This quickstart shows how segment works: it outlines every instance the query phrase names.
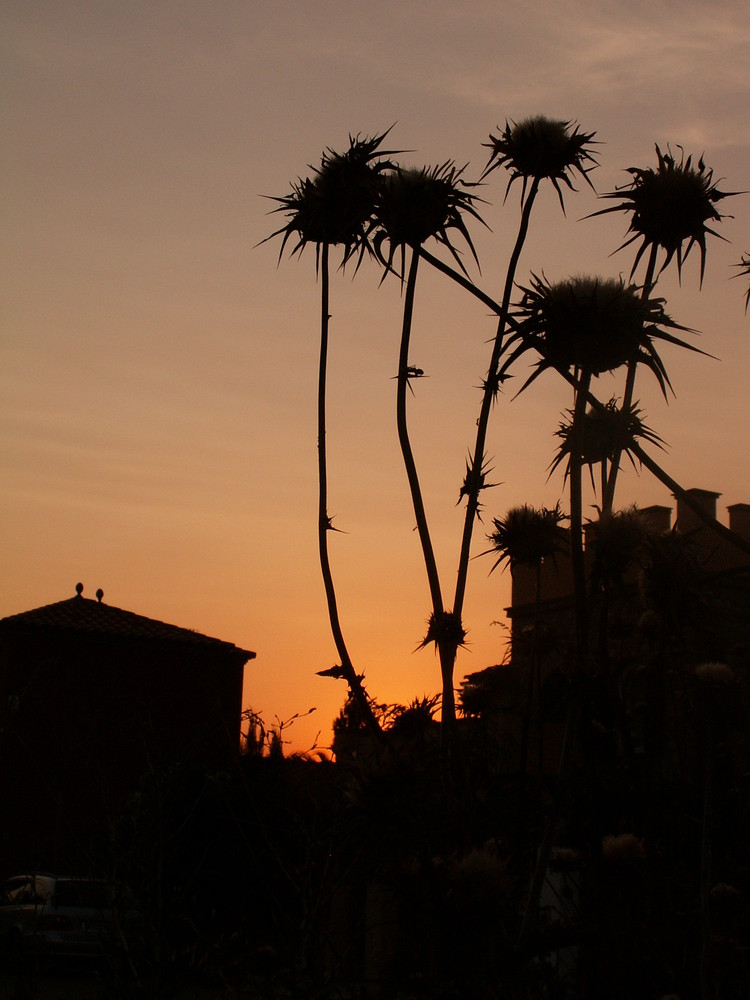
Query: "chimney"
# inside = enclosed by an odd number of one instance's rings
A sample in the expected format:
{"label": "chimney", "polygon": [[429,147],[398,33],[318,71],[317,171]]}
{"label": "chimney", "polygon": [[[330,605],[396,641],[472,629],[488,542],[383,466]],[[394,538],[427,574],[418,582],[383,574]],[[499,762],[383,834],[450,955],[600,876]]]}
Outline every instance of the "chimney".
{"label": "chimney", "polygon": [[737,503],[727,507],[729,515],[729,525],[730,529],[745,540],[750,542],[750,504],[746,503]]}
{"label": "chimney", "polygon": [[[683,500],[677,497],[677,516],[676,527],[683,534],[691,533],[706,526],[705,524]],[[721,494],[711,491],[694,488],[685,491],[694,501],[714,519],[716,519],[716,503]]]}

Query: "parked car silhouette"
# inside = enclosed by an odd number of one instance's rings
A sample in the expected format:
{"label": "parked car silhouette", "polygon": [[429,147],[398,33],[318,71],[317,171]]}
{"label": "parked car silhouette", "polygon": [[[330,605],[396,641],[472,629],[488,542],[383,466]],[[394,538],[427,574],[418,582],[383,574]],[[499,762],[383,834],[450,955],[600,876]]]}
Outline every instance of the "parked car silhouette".
{"label": "parked car silhouette", "polygon": [[138,935],[143,920],[128,893],[105,880],[32,873],[9,878],[0,889],[0,946],[5,957],[15,964],[26,957],[95,959],[113,957],[128,952],[131,941]]}

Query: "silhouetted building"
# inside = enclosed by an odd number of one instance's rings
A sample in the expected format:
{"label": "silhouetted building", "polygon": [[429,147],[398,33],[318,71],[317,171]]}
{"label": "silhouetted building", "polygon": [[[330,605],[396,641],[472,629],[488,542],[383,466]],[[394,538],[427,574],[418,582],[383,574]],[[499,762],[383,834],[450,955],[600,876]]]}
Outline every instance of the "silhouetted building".
{"label": "silhouetted building", "polygon": [[[708,526],[684,500],[678,499],[674,529],[672,508],[658,505],[639,509],[653,550],[647,545],[605,592],[597,572],[597,521],[585,525],[585,551],[588,597],[588,654],[585,668],[594,679],[616,673],[630,702],[633,739],[639,745],[641,721],[635,706],[642,704],[643,665],[663,657],[665,649],[679,646],[684,670],[688,671],[701,663],[720,661],[750,671],[750,554]],[[511,606],[505,609],[511,625],[511,662],[469,675],[463,683],[462,706],[469,714],[482,715],[492,729],[494,739],[501,744],[509,770],[518,767],[523,718],[530,713],[529,768],[538,771],[541,756],[544,770],[556,771],[566,722],[564,706],[575,681],[577,668],[574,590],[570,554],[566,549],[543,561],[537,602],[537,568],[532,565],[513,565]],[[730,532],[750,545],[750,504],[740,503],[728,507]],[[719,492],[691,488],[687,494],[715,519]]]}
{"label": "silhouetted building", "polygon": [[[717,574],[727,571],[750,567],[750,555],[715,532],[682,500],[677,499],[675,532],[684,537],[689,537],[698,562],[703,571]],[[572,624],[573,600],[573,579],[569,553],[561,552],[543,564],[541,587],[542,599],[541,618],[545,623]],[[533,623],[536,613],[536,569],[531,566],[518,565],[513,569],[511,606],[505,609],[511,624],[513,634],[518,635],[523,628]],[[665,534],[671,530],[672,507],[655,505],[639,509],[652,535]],[[728,507],[730,530],[747,543],[750,543],[750,504],[738,503]],[[702,489],[691,489],[686,491],[713,519],[717,516],[717,500],[722,494]],[[596,525],[594,521],[586,526],[586,546],[587,566],[590,572],[592,548],[589,542]]]}
{"label": "silhouetted building", "polygon": [[244,666],[256,654],[226,642],[107,605],[100,590],[95,601],[83,597],[80,583],[75,597],[0,620],[0,775],[4,819],[0,824],[0,865],[58,867],[76,854],[92,834],[101,833],[145,775],[180,763],[211,770],[224,767],[239,750]]}

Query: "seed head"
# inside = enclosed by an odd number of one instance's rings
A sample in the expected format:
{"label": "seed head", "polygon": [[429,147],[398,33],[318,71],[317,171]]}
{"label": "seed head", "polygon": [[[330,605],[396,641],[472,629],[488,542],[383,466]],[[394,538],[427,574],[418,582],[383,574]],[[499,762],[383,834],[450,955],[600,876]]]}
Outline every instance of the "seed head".
{"label": "seed head", "polygon": [[438,648],[443,644],[455,645],[456,648],[465,646],[466,632],[458,615],[450,610],[445,610],[438,614],[431,613],[428,622],[428,628],[425,636],[416,649],[421,649],[432,643]]}
{"label": "seed head", "polygon": [[566,519],[558,505],[550,509],[543,507],[538,509],[530,505],[522,505],[508,510],[505,517],[493,519],[494,531],[487,536],[493,546],[481,555],[493,553],[498,557],[489,573],[507,560],[512,569],[519,565],[537,566],[545,559],[552,558],[567,545],[567,533],[560,523]]}
{"label": "seed head", "polygon": [[692,155],[685,156],[681,146],[679,161],[668,147],[665,154],[656,144],[657,168],[630,167],[627,171],[633,178],[629,184],[601,196],[606,199],[619,200],[618,204],[591,214],[595,216],[620,211],[630,214],[629,236],[616,252],[640,240],[630,277],[632,278],[645,251],[650,248],[655,255],[660,249],[665,255],[659,273],[675,258],[680,278],[683,263],[694,245],[699,246],[701,255],[700,280],[702,284],[705,268],[706,236],[710,234],[725,239],[709,226],[724,219],[715,206],[722,200],[739,192],[721,192],[713,179],[713,170],[706,168],[702,156],[694,166]]}
{"label": "seed head", "polygon": [[598,165],[593,154],[587,146],[593,142],[596,133],[583,133],[575,122],[556,120],[543,116],[534,116],[517,123],[506,120],[505,128],[483,145],[492,151],[482,179],[499,167],[505,167],[511,174],[506,190],[506,199],[512,183],[520,177],[523,182],[521,202],[525,200],[528,180],[550,179],[557,193],[564,213],[565,209],[560,182],[564,183],[571,191],[575,191],[571,178],[572,172],[578,172],[593,189],[588,173]]}
{"label": "seed head", "polygon": [[536,370],[522,387],[521,392],[544,370],[551,367],[561,371],[579,368],[596,376],[634,361],[642,362],[653,371],[664,394],[670,384],[665,368],[654,346],[655,339],[693,350],[698,350],[671,334],[670,329],[689,330],[675,322],[664,312],[663,299],[643,298],[635,285],[625,285],[621,279],[578,276],[551,285],[544,277],[533,275],[531,285],[522,289],[523,295],[514,315],[515,332],[506,343],[506,359],[500,371],[504,375],[512,363],[530,348],[543,355]]}
{"label": "seed head", "polygon": [[292,183],[290,194],[271,199],[279,203],[275,211],[287,215],[287,223],[266,238],[265,242],[278,235],[283,236],[279,260],[289,240],[297,239],[290,254],[301,253],[306,245],[315,244],[317,260],[323,244],[343,246],[343,265],[354,255],[358,253],[358,267],[366,250],[370,249],[369,239],[374,227],[373,215],[378,185],[382,174],[395,168],[392,162],[377,158],[391,154],[379,149],[389,131],[372,137],[349,136],[349,149],[341,154],[329,148],[322,155],[320,166],[315,168],[312,176]]}
{"label": "seed head", "polygon": [[395,253],[400,249],[403,258],[405,247],[417,248],[433,237],[448,248],[463,271],[464,266],[449,236],[449,230],[456,230],[463,238],[477,263],[477,255],[463,217],[465,213],[483,222],[474,204],[480,199],[469,190],[477,185],[462,179],[464,168],[459,168],[450,160],[438,166],[419,168],[398,168],[382,176],[375,207],[375,215],[378,231],[373,240],[375,253],[387,271],[391,270]]}
{"label": "seed head", "polygon": [[626,453],[635,469],[635,463],[629,448],[639,438],[659,447],[663,446],[663,440],[643,422],[643,411],[635,404],[624,410],[617,407],[617,401],[613,397],[602,410],[591,408],[584,414],[579,426],[574,426],[572,410],[567,411],[568,419],[563,420],[555,433],[561,440],[556,456],[550,466],[550,476],[566,457],[577,450],[583,464],[592,468],[618,453]]}

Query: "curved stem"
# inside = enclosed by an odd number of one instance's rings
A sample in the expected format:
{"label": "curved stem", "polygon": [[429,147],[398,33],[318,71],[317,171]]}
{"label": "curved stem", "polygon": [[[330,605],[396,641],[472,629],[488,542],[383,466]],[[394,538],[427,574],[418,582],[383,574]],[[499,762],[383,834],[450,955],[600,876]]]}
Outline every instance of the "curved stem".
{"label": "curved stem", "polygon": [[[617,448],[612,456],[610,473],[606,490],[603,495],[602,502],[602,513],[611,513],[614,503],[615,490],[622,453],[622,448]],[[637,360],[631,360],[628,366],[621,410],[624,414],[629,411],[632,405],[638,363]],[[650,253],[641,298],[648,299],[654,283],[654,277],[657,255],[657,244],[653,244]]]}
{"label": "curved stem", "polygon": [[[489,418],[498,387],[498,372],[504,337],[509,321],[510,301],[517,267],[528,230],[530,216],[539,186],[539,178],[534,178],[523,206],[516,240],[507,269],[502,303],[499,308],[496,302],[475,286],[470,280],[420,247],[420,252],[432,265],[450,277],[498,314],[498,324],[483,394],[473,455],[466,479],[467,503],[459,557],[453,613],[456,623],[460,624],[465,596],[473,530],[479,506],[479,498],[483,485],[484,454]],[[453,697],[453,677],[458,645],[447,644],[439,646],[443,684],[443,720],[448,716],[446,698],[450,692],[450,717],[456,718]]]}
{"label": "curved stem", "polygon": [[453,280],[490,308],[493,313],[500,315],[503,308],[490,296],[484,292],[463,274],[433,255],[422,246],[419,253],[424,260]]}
{"label": "curved stem", "polygon": [[[647,453],[643,449],[636,440],[629,444],[629,451],[664,485],[680,500],[708,527],[727,542],[743,552],[750,554],[750,543],[740,535],[725,526],[708,512]],[[599,413],[606,412],[606,406],[588,390],[586,397],[588,404]],[[558,372],[576,389],[579,383],[569,371]]]}
{"label": "curved stem", "polygon": [[318,388],[318,469],[319,491],[318,518],[318,548],[330,623],[343,674],[368,728],[382,738],[382,731],[376,720],[361,681],[354,668],[344,638],[340,623],[328,549],[328,534],[331,527],[327,506],[326,396],[327,363],[329,332],[329,244],[323,244],[320,257],[321,303],[321,327]]}
{"label": "curved stem", "polygon": [[433,611],[437,615],[443,612],[442,597],[436,560],[434,554],[417,470],[408,432],[406,406],[406,399],[409,382],[408,361],[415,292],[420,254],[420,248],[414,248],[406,284],[397,381],[397,424],[398,436],[405,467],[428,579]]}
{"label": "curved stem", "polygon": [[522,724],[519,773],[519,810],[524,810],[524,793],[528,762],[531,722],[535,686],[537,691],[539,735],[539,752],[538,763],[540,776],[542,772],[542,732],[541,709],[541,691],[539,669],[538,636],[541,618],[542,560],[538,558],[535,569],[536,584],[535,591],[535,603],[530,662],[528,669],[525,709]]}
{"label": "curved stem", "polygon": [[438,637],[436,641],[441,665],[442,689],[442,722],[449,729],[455,721],[455,697],[453,689],[453,666],[457,648],[448,635],[444,638],[440,636],[440,626],[444,611],[439,575],[428,525],[418,474],[408,431],[407,416],[407,391],[409,384],[409,351],[416,285],[421,248],[416,246],[413,250],[406,284],[397,381],[397,424],[398,436],[407,476],[430,591],[433,619]]}
{"label": "curved stem", "polygon": [[575,397],[573,421],[573,445],[570,452],[569,472],[570,484],[570,537],[575,606],[577,665],[580,670],[585,664],[588,636],[588,613],[587,590],[583,545],[583,521],[582,456],[580,446],[580,436],[586,408],[587,396],[592,374],[585,370],[581,370]]}
{"label": "curved stem", "polygon": [[511,296],[517,267],[528,230],[530,215],[539,185],[538,179],[534,177],[523,208],[516,241],[509,261],[496,335],[487,376],[484,385],[482,404],[478,421],[475,445],[467,485],[469,489],[459,559],[453,612],[460,618],[464,602],[473,529],[479,505],[479,497],[482,486],[482,472],[487,431],[492,404],[498,388],[497,381],[499,364],[508,317]]}

